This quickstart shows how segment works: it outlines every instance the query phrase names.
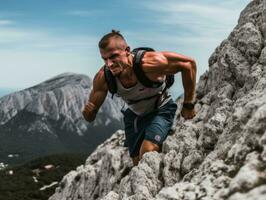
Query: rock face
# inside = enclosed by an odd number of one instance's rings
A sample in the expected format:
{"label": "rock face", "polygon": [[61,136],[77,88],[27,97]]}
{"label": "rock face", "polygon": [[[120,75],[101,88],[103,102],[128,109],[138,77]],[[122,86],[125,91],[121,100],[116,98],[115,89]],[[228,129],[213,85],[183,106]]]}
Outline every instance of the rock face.
{"label": "rock face", "polygon": [[[49,200],[86,199],[121,200],[138,200],[142,199],[165,200],[218,200],[225,199],[232,200],[245,199],[249,200],[266,199],[266,44],[266,0],[253,0],[241,13],[238,24],[226,40],[224,40],[211,56],[209,60],[209,71],[202,75],[197,87],[197,102],[196,109],[198,113],[194,119],[185,121],[178,113],[175,133],[166,139],[161,153],[153,152],[145,154],[138,166],[132,168],[132,164],[128,156],[127,149],[123,147],[122,143],[124,135],[121,130],[96,149],[83,166],[78,167],[76,171],[72,171],[64,177],[55,193]],[[180,99],[177,104],[182,104]]]}
{"label": "rock face", "polygon": [[66,73],[55,77],[33,87],[5,96],[0,99],[0,160],[9,163],[11,159],[7,159],[7,154],[18,154],[19,156],[16,160],[24,161],[34,157],[41,156],[52,153],[67,152],[84,152],[89,153],[94,149],[114,132],[118,129],[122,128],[121,102],[117,100],[113,101],[108,96],[103,106],[99,111],[96,121],[91,124],[84,120],[81,112],[87,100],[92,87],[92,82],[90,78],[84,75],[80,75],[71,73]]}

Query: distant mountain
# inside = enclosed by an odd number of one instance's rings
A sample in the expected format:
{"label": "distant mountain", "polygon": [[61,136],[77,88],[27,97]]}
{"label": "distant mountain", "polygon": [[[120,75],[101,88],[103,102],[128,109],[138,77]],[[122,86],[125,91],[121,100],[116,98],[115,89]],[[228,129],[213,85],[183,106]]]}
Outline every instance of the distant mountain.
{"label": "distant mountain", "polygon": [[33,158],[53,153],[69,152],[84,153],[91,152],[98,144],[102,142],[116,130],[122,127],[120,110],[121,106],[121,102],[117,100],[113,100],[108,96],[98,114],[95,122],[91,123],[86,122],[83,117],[81,112],[87,100],[92,87],[92,81],[88,76],[70,73],[64,73],[35,86],[0,98],[0,162],[9,163],[20,163]]}

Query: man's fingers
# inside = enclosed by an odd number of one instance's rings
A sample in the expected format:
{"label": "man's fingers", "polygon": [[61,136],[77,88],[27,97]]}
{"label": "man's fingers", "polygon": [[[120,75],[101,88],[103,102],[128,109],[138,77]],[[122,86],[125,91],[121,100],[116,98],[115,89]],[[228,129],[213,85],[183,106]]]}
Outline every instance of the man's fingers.
{"label": "man's fingers", "polygon": [[88,102],[85,107],[86,108],[90,110],[96,109],[94,108],[96,107],[92,102]]}
{"label": "man's fingers", "polygon": [[87,102],[87,103],[84,107],[82,111],[83,116],[85,119],[85,120],[90,122],[93,121],[97,113],[97,110],[95,105],[91,102]]}
{"label": "man's fingers", "polygon": [[95,109],[95,105],[91,102],[89,102],[85,105],[84,110],[84,111],[89,112]]}
{"label": "man's fingers", "polygon": [[181,112],[181,116],[185,119],[193,119],[191,118],[195,117],[196,113],[194,110],[189,110],[191,111],[186,110],[182,110]]}
{"label": "man's fingers", "polygon": [[83,110],[82,113],[84,118],[86,119],[87,118],[87,114],[85,110]]}
{"label": "man's fingers", "polygon": [[86,112],[87,110],[87,112],[91,110],[91,107],[88,105],[86,105],[84,109]]}

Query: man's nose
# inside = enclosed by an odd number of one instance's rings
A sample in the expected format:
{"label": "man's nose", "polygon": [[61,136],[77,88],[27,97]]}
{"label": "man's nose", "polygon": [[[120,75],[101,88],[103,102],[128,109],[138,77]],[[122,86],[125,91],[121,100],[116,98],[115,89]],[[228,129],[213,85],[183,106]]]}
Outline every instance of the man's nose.
{"label": "man's nose", "polygon": [[109,67],[113,65],[113,61],[109,59],[107,59],[106,62],[106,66]]}

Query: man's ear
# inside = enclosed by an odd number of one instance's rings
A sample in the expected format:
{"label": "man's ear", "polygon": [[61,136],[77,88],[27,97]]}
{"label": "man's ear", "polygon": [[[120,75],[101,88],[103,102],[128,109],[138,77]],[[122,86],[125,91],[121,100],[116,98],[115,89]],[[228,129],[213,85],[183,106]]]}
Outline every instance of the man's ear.
{"label": "man's ear", "polygon": [[125,49],[128,55],[130,54],[130,47],[128,46],[127,45],[126,49]]}

